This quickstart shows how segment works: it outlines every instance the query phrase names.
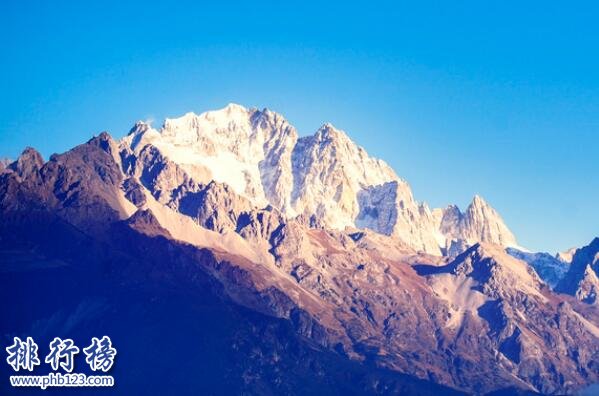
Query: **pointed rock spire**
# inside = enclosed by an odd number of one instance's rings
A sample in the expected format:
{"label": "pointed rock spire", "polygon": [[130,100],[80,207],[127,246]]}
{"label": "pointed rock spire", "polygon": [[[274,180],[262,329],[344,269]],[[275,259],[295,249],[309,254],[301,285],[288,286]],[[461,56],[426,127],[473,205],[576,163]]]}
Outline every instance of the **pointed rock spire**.
{"label": "pointed rock spire", "polygon": [[7,166],[16,173],[22,178],[25,179],[35,174],[40,170],[44,163],[44,161],[41,155],[38,151],[31,147],[27,147],[22,153],[17,160]]}

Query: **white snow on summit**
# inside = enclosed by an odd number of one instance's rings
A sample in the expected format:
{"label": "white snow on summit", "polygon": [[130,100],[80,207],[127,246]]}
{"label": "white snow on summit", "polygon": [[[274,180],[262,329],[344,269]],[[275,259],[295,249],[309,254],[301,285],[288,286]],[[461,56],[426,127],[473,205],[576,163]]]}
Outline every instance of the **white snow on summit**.
{"label": "white snow on summit", "polygon": [[477,195],[464,214],[456,206],[431,211],[426,204],[415,201],[409,184],[398,176],[384,161],[370,157],[363,148],[357,145],[342,131],[327,122],[312,136],[299,137],[295,128],[282,116],[270,110],[249,109],[236,104],[229,104],[225,108],[200,114],[188,113],[179,118],[167,119],[158,131],[145,122],[138,122],[120,143],[138,155],[146,145],[152,145],[166,157],[178,165],[196,182],[207,183],[213,180],[229,185],[236,193],[247,198],[257,207],[272,206],[288,217],[303,215],[312,222],[332,229],[369,228],[379,233],[399,238],[416,250],[439,255],[480,241],[500,244],[504,246],[517,246],[514,237],[495,210]]}

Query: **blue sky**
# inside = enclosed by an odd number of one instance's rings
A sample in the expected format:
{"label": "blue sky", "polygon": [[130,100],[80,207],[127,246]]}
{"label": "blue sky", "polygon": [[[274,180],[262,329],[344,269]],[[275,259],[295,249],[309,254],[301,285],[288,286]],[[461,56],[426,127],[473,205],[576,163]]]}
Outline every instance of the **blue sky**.
{"label": "blue sky", "polygon": [[414,2],[410,5],[393,2],[308,2],[280,4],[265,2],[126,2],[4,1],[0,2],[0,156],[15,157],[27,144],[38,148],[46,158],[53,152],[62,152],[105,129],[117,138],[125,134],[137,119],[154,119],[156,124],[189,111],[201,112],[235,102],[250,107],[268,107],[285,115],[301,134],[311,134],[326,120],[343,129],[370,153],[387,161],[412,185],[416,198],[439,207],[454,202],[464,209],[475,193],[484,196],[502,215],[523,245],[532,249],[554,251],[588,243],[599,231],[599,23],[599,7],[589,3],[527,2]]}

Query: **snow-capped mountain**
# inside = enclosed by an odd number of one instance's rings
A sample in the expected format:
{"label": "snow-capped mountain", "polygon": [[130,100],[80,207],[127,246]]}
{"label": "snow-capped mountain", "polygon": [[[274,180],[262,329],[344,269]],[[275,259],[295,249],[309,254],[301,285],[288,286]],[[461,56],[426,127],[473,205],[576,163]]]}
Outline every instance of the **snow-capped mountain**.
{"label": "snow-capped mountain", "polygon": [[150,146],[155,149],[154,155],[159,155],[178,165],[196,183],[206,184],[213,180],[230,186],[235,193],[247,199],[258,209],[271,205],[288,219],[299,215],[324,227],[341,230],[348,228],[370,229],[385,235],[397,237],[416,250],[436,254],[459,251],[479,241],[499,244],[505,246],[517,246],[515,238],[496,211],[477,195],[463,214],[456,206],[431,211],[427,205],[416,201],[408,183],[397,175],[384,161],[370,157],[363,148],[358,146],[342,131],[327,123],[311,136],[299,137],[296,129],[287,122],[284,117],[270,110],[247,109],[239,105],[231,104],[223,109],[199,114],[189,113],[178,119],[167,119],[159,130],[139,121],[120,145],[137,157],[146,155]]}
{"label": "snow-capped mountain", "polygon": [[[226,109],[166,121],[160,131],[140,122],[118,143],[106,132],[46,162],[31,148],[0,172],[0,271],[6,281],[0,307],[11,318],[9,334],[36,331],[45,338],[52,325],[67,322],[71,331],[87,332],[113,324],[123,339],[136,340],[138,334],[170,345],[180,341],[195,364],[210,370],[217,387],[230,382],[240,394],[291,394],[300,383],[319,393],[328,386],[331,394],[399,394],[437,395],[534,392],[568,395],[599,380],[599,311],[596,303],[599,239],[577,251],[569,271],[559,284],[569,294],[561,294],[548,287],[549,280],[528,256],[512,257],[505,248],[517,242],[496,211],[477,195],[463,213],[456,206],[432,210],[413,198],[409,185],[382,161],[371,158],[344,133],[325,123],[313,136],[301,137],[279,114],[230,105]],[[39,294],[15,292],[14,280],[41,293],[51,303],[39,304]],[[14,306],[37,306],[34,312],[21,315]],[[88,309],[89,302],[100,300],[106,309]],[[187,366],[181,372],[191,377],[197,366]],[[56,281],[61,281],[68,293],[57,293]],[[147,358],[137,345],[138,359]],[[31,287],[31,278],[44,280]],[[56,297],[69,303],[54,304]],[[56,306],[69,306],[56,313]]]}

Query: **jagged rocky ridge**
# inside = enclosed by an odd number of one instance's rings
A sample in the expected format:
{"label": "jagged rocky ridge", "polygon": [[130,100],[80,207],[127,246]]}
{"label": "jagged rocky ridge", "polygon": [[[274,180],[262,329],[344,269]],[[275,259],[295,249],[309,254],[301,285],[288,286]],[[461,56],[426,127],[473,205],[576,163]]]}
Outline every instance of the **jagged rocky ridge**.
{"label": "jagged rocky ridge", "polygon": [[[319,350],[329,352],[347,362],[357,362],[394,373],[401,373],[470,393],[482,393],[508,387],[550,393],[570,392],[599,380],[599,313],[595,305],[584,304],[574,297],[553,293],[529,265],[506,254],[502,245],[463,239],[466,250],[449,258],[416,251],[413,240],[372,227],[333,226],[328,223],[324,206],[320,216],[305,210],[297,211],[299,199],[306,192],[289,193],[290,209],[266,199],[261,205],[251,193],[241,194],[230,184],[196,177],[212,170],[182,161],[174,162],[168,150],[147,142],[136,131],[141,124],[120,144],[104,134],[64,154],[54,156],[45,164],[34,150],[28,150],[0,176],[0,203],[3,241],[15,228],[28,229],[35,254],[45,259],[58,257],[75,265],[83,258],[34,238],[41,224],[56,238],[62,237],[82,247],[100,245],[99,251],[127,252],[136,238],[150,238],[168,246],[169,256],[156,262],[153,242],[132,250],[141,257],[130,263],[125,253],[112,255],[92,254],[105,275],[119,283],[140,284],[152,283],[189,292],[204,286],[194,285],[193,279],[208,279],[219,287],[218,296],[259,314],[289,322],[295,334]],[[286,393],[250,364],[249,388],[254,393]],[[316,183],[343,178],[344,165],[330,165],[341,170],[316,177],[305,159],[303,179]],[[445,227],[454,231],[467,228],[466,215],[452,209]],[[392,389],[372,386],[380,380],[375,377],[359,393],[392,393]],[[280,177],[271,178],[275,191],[290,191]],[[486,205],[475,198],[471,213],[487,213]],[[382,209],[377,193],[369,193],[370,207]],[[396,180],[382,189],[398,192],[403,184]],[[275,173],[288,174],[278,164],[263,164]],[[125,242],[117,230],[126,230],[136,237]],[[284,134],[290,132],[285,123],[273,115]],[[431,224],[439,221],[439,215],[429,211]],[[273,146],[269,139],[262,139],[261,148]],[[423,206],[414,203],[423,217],[427,216]],[[281,157],[289,150],[276,145]],[[272,346],[264,345],[264,353],[272,353]],[[310,161],[327,156],[318,152]],[[268,388],[250,388],[258,382]],[[207,147],[224,141],[204,142]],[[279,350],[286,360],[290,351]],[[410,393],[419,394],[419,388],[411,388]],[[442,388],[437,394],[451,391]]]}
{"label": "jagged rocky ridge", "polygon": [[573,256],[571,265],[569,270],[557,286],[557,290],[566,293],[573,295],[579,300],[596,305],[599,303],[599,238],[595,238],[589,245],[576,250]]}

